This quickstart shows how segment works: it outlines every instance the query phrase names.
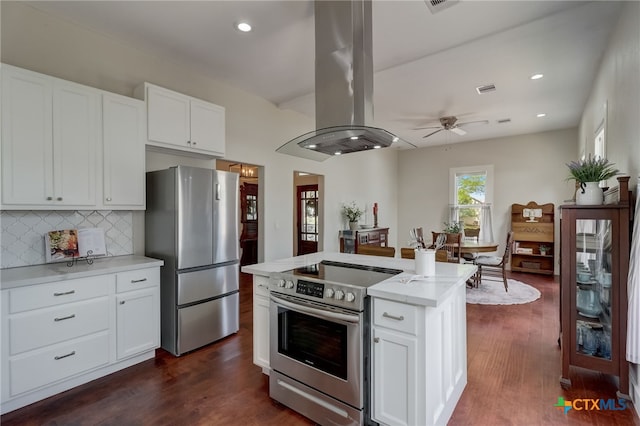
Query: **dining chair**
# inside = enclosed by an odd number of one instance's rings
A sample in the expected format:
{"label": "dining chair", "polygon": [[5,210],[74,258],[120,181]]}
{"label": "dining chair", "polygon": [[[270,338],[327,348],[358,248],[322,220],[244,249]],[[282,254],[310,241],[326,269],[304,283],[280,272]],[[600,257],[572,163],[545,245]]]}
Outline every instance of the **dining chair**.
{"label": "dining chair", "polygon": [[359,245],[357,249],[357,254],[378,256],[393,257],[395,256],[395,247],[384,247],[369,245]]}
{"label": "dining chair", "polygon": [[[460,249],[462,234],[460,233],[456,234],[433,232],[432,230],[432,244],[431,248],[436,248],[436,243],[441,233],[447,236],[444,243],[439,249],[436,253],[436,261],[445,261],[451,263],[460,263],[462,258]],[[437,252],[441,250],[446,251],[446,260],[443,259],[443,254]]]}
{"label": "dining chair", "polygon": [[481,255],[476,258],[474,263],[477,265],[478,269],[477,273],[476,286],[482,283],[483,278],[489,281],[502,281],[506,292],[508,292],[508,284],[506,274],[506,267],[511,250],[511,246],[513,241],[513,233],[511,230],[507,235],[507,239],[505,249],[502,256],[493,256]]}
{"label": "dining chair", "polygon": [[415,250],[414,248],[406,247],[402,247],[401,250],[401,258],[408,259],[415,259]]}

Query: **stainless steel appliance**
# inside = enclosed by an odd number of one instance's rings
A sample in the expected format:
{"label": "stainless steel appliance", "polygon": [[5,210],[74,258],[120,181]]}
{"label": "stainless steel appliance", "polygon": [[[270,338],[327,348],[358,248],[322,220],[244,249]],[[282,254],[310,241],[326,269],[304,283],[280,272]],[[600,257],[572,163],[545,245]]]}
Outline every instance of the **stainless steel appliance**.
{"label": "stainless steel appliance", "polygon": [[370,416],[369,402],[370,352],[369,337],[370,311],[366,288],[403,271],[328,261],[322,262],[288,271],[270,274],[270,361],[272,370],[270,377],[270,396],[276,400],[320,424],[346,425],[364,424]]}
{"label": "stainless steel appliance", "polygon": [[177,356],[200,347],[238,331],[239,325],[238,174],[191,167],[179,166],[147,173],[147,208],[145,216],[145,251],[147,256],[163,259],[165,263],[161,270],[161,347]]}

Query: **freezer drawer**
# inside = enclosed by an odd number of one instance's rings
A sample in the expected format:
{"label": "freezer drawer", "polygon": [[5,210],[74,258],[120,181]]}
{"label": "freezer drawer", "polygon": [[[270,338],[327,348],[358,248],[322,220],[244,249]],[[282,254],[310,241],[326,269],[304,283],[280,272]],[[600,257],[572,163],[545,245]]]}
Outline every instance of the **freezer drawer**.
{"label": "freezer drawer", "polygon": [[178,309],[178,332],[176,350],[176,355],[180,355],[237,332],[239,328],[239,293],[237,292],[221,298],[183,308]]}
{"label": "freezer drawer", "polygon": [[178,274],[177,281],[177,304],[179,306],[204,300],[216,297],[235,291],[239,289],[239,264],[234,264]]}

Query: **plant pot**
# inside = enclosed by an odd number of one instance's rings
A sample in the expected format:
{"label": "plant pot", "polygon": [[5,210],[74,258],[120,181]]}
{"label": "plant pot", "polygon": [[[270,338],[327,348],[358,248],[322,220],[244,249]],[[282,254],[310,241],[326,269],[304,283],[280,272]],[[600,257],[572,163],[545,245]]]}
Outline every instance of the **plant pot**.
{"label": "plant pot", "polygon": [[358,228],[358,221],[352,221],[354,222],[349,222],[349,229],[353,231],[357,230]]}
{"label": "plant pot", "polygon": [[582,182],[576,193],[576,205],[599,205],[603,204],[604,196],[602,189],[598,186],[599,182]]}

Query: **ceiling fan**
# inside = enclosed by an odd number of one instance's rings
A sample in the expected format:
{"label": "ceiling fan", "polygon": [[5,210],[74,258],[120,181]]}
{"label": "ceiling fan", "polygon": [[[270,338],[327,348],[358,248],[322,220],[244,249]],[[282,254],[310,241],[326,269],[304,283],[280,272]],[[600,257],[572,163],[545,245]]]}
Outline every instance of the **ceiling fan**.
{"label": "ceiling fan", "polygon": [[415,128],[414,130],[434,129],[438,129],[422,137],[426,138],[441,131],[446,130],[450,131],[459,135],[464,135],[467,133],[462,127],[470,125],[489,124],[488,120],[482,120],[466,122],[456,124],[458,119],[457,117],[453,116],[446,116],[439,119],[441,126],[431,126],[427,127]]}

